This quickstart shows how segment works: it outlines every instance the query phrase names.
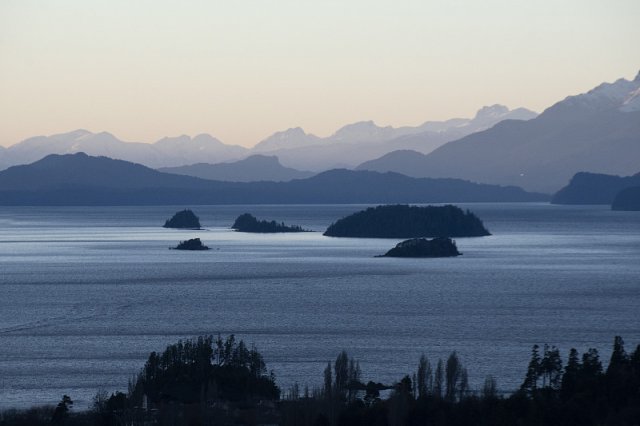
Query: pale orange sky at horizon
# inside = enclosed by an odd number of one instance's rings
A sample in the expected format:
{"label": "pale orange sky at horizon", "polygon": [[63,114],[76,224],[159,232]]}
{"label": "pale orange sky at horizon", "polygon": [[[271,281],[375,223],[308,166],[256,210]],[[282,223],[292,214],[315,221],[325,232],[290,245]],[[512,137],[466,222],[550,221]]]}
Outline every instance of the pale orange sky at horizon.
{"label": "pale orange sky at horizon", "polygon": [[165,136],[208,133],[225,142],[250,147],[277,131],[297,126],[319,136],[327,136],[345,124],[368,119],[382,126],[420,125],[423,121],[473,116],[480,107],[500,103],[512,108],[525,107],[539,112],[565,97],[587,91],[601,83],[634,78],[640,68],[640,55],[637,47],[640,40],[640,0],[495,1],[362,0],[313,2],[304,0],[188,1],[134,1],[61,0],[57,1],[5,0],[0,5],[0,146],[10,146],[30,136],[56,134],[82,128],[95,132],[107,131],[126,141],[153,142]]}

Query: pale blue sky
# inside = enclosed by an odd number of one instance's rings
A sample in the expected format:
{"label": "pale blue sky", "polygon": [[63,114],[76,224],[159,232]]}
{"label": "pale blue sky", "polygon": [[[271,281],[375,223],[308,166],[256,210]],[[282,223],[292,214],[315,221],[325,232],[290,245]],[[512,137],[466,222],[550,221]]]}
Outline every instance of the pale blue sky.
{"label": "pale blue sky", "polygon": [[414,1],[332,0],[316,1],[262,0],[244,1],[0,0],[0,145],[10,145],[32,135],[57,133],[79,128],[111,132],[124,139],[151,142],[165,135],[211,133],[226,142],[250,146],[273,132],[297,125],[323,137],[348,122],[372,119],[380,125],[416,125],[426,120],[472,116],[480,106],[496,103],[541,110],[570,94],[580,93],[604,81],[634,77],[640,68],[640,0],[484,0]]}

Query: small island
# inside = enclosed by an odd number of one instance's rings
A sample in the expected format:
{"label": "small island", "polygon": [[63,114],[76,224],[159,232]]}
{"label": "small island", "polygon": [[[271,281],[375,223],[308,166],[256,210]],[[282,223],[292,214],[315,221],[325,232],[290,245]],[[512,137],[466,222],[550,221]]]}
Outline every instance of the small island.
{"label": "small island", "polygon": [[182,241],[173,249],[178,250],[187,250],[194,251],[209,250],[209,247],[204,245],[199,238],[196,238]]}
{"label": "small island", "polygon": [[452,205],[423,207],[404,205],[383,205],[361,211],[345,217],[330,225],[323,235],[334,237],[379,238],[458,237],[471,237],[491,235],[479,218],[469,211],[464,211],[458,207]]}
{"label": "small island", "polygon": [[249,213],[246,213],[241,215],[237,218],[231,228],[239,232],[260,233],[278,233],[301,232],[310,232],[298,226],[288,226],[283,223],[278,223],[274,221],[259,220]]}
{"label": "small island", "polygon": [[386,254],[376,257],[397,257],[420,258],[451,257],[462,255],[457,248],[455,241],[449,238],[442,237],[431,239],[417,238],[406,240],[397,244],[394,248],[390,249]]}
{"label": "small island", "polygon": [[192,210],[185,209],[174,214],[172,218],[166,221],[163,227],[166,228],[189,229],[200,230],[201,227],[198,216],[195,215]]}

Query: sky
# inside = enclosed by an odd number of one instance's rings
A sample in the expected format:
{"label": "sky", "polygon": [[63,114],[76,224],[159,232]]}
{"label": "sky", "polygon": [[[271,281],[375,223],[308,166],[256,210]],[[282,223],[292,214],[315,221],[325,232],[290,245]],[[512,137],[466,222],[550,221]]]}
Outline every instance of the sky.
{"label": "sky", "polygon": [[640,1],[636,0],[392,0],[239,0],[177,1],[152,0],[0,0],[0,145],[9,146],[31,136],[55,134],[82,128],[97,132],[106,130],[127,141],[153,142],[164,136],[209,133],[229,144],[252,146],[274,132],[297,126],[319,136],[327,136],[346,123],[372,119],[379,125],[420,125],[423,121],[473,116],[480,107],[497,103],[540,111],[569,95],[583,92],[605,81],[634,77],[640,69]]}

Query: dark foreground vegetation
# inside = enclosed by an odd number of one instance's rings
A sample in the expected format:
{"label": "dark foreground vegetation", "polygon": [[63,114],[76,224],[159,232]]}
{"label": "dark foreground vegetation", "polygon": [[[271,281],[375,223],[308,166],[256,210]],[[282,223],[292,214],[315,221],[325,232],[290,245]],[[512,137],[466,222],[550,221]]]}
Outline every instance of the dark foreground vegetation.
{"label": "dark foreground vegetation", "polygon": [[186,209],[173,214],[175,215],[171,219],[167,220],[163,226],[165,228],[192,229],[201,229],[201,227],[198,216],[195,215],[193,211]]}
{"label": "dark foreground vegetation", "polygon": [[383,205],[358,212],[341,219],[329,226],[324,235],[335,237],[386,238],[450,237],[470,237],[490,235],[489,231],[485,228],[481,220],[470,211],[464,211],[458,207],[452,205],[423,207],[403,205]]}
{"label": "dark foreground vegetation", "polygon": [[201,242],[200,238],[196,238],[182,241],[173,249],[178,250],[185,250],[196,251],[209,250],[209,247],[205,245]]}
{"label": "dark foreground vegetation", "polygon": [[420,258],[425,257],[429,258],[434,257],[452,257],[461,255],[457,248],[456,243],[450,238],[441,237],[432,239],[418,238],[406,240],[397,244],[394,248],[390,249],[387,253],[379,257],[407,257]]}
{"label": "dark foreground vegetation", "polygon": [[283,223],[278,223],[274,221],[259,220],[249,213],[244,213],[237,218],[231,228],[239,232],[260,233],[278,233],[301,232],[309,232],[299,226],[288,226]]}
{"label": "dark foreground vegetation", "polygon": [[0,425],[241,425],[275,424],[284,426],[357,425],[433,425],[526,426],[541,425],[630,426],[640,424],[640,345],[630,354],[626,352],[622,338],[615,336],[612,354],[605,370],[596,349],[590,349],[581,355],[572,348],[564,366],[558,348],[546,345],[542,348],[534,345],[521,388],[507,396],[499,394],[495,379],[489,376],[481,389],[470,389],[467,371],[456,353],[433,364],[422,355],[414,372],[389,385],[363,380],[359,362],[343,352],[324,369],[322,386],[312,390],[294,385],[282,395],[258,351],[231,336],[226,339],[204,337],[171,345],[161,354],[153,352],[140,373],[130,384],[128,393],[97,394],[91,411],[73,413],[71,397],[65,395],[56,407],[42,407],[24,411],[6,411],[0,415]]}

